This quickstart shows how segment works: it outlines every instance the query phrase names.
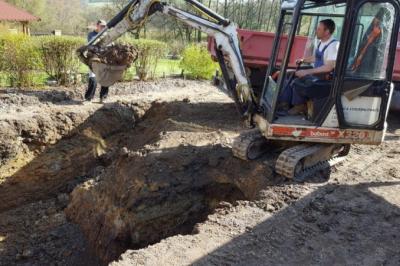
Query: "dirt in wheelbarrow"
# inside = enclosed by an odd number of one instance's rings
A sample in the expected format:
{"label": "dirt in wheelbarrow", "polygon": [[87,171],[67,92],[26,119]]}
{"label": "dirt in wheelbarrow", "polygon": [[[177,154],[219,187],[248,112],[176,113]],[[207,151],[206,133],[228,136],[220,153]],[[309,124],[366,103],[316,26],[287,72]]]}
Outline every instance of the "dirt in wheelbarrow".
{"label": "dirt in wheelbarrow", "polygon": [[354,146],[345,162],[301,184],[287,180],[275,174],[273,168],[278,152],[272,152],[254,162],[245,162],[233,157],[230,150],[234,138],[244,129],[231,100],[216,88],[205,82],[168,79],[154,82],[121,83],[113,87],[106,103],[82,103],[83,86],[70,89],[54,88],[39,91],[4,89],[0,93],[0,155],[0,265],[104,265],[110,263],[114,265],[202,265],[217,264],[284,265],[313,264],[398,265],[400,261],[400,167],[397,163],[400,155],[400,122],[397,114],[390,115],[387,141],[381,146]]}

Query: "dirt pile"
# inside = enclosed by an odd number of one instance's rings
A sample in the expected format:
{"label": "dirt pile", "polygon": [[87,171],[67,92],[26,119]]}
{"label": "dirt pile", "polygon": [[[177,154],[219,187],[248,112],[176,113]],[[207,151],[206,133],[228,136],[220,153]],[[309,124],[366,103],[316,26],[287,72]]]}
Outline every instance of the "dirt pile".
{"label": "dirt pile", "polygon": [[[66,135],[74,128],[81,124],[90,114],[92,110],[88,108],[84,108],[78,112],[69,107],[77,93],[74,91],[63,90],[47,91],[25,91],[9,89],[0,91],[0,126],[1,130],[0,139],[0,180],[16,171],[22,165],[34,157],[49,145],[53,144]],[[61,106],[66,102],[70,103],[63,108],[56,109],[52,107],[56,104]]]}
{"label": "dirt pile", "polygon": [[0,185],[0,199],[2,203],[0,210],[5,210],[23,203],[48,197],[68,188],[69,182],[73,182],[76,177],[85,176],[107,163],[102,161],[102,156],[112,149],[114,145],[106,140],[114,135],[132,128],[135,124],[135,109],[119,103],[112,103],[95,110],[89,109],[84,112],[65,111],[53,112],[49,108],[49,114],[27,117],[27,120],[21,119],[22,115],[15,119],[5,119],[1,121],[5,133],[0,140],[0,144],[4,160],[2,175],[3,180]]}

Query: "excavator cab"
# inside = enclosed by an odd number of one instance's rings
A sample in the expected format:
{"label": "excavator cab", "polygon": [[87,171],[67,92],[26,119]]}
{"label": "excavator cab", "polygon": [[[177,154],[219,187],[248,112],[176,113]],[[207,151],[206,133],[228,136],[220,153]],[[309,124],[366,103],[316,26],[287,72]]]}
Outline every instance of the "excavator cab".
{"label": "excavator cab", "polygon": [[[398,0],[386,0],[382,1],[370,0],[287,0],[282,2],[280,16],[264,87],[260,97],[259,108],[262,114],[255,116],[255,120],[266,138],[271,139],[284,139],[308,142],[331,143],[353,143],[380,144],[383,140],[386,127],[386,121],[393,89],[392,76],[395,59],[400,20],[400,4]],[[283,91],[288,82],[293,82],[294,77],[291,71],[313,66],[297,66],[293,63],[300,54],[295,42],[299,33],[307,31],[312,33],[319,20],[331,17],[336,23],[336,38],[340,43],[335,70],[329,78],[317,78],[307,80],[307,88],[320,91],[321,97],[308,100],[307,116],[280,114],[279,109],[279,96]],[[304,53],[310,53],[315,47],[315,41],[308,41]],[[274,78],[273,74],[278,70],[279,75]]]}

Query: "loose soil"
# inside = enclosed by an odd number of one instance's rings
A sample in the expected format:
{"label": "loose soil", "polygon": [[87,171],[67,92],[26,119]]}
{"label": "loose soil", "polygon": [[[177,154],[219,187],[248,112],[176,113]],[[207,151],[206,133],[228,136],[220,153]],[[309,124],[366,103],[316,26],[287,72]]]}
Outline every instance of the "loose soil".
{"label": "loose soil", "polygon": [[354,146],[346,161],[328,172],[321,173],[304,184],[297,184],[276,175],[272,169],[278,153],[273,152],[254,162],[244,162],[232,157],[230,150],[233,138],[244,130],[231,100],[208,83],[168,79],[163,81],[144,83],[125,83],[114,86],[107,104],[82,104],[83,87],[70,89],[60,88],[39,91],[23,90],[0,90],[0,265],[148,265],[208,265],[212,264],[287,265],[309,264],[400,265],[400,168],[398,161],[400,154],[400,122],[398,114],[390,115],[387,141],[381,146]]}

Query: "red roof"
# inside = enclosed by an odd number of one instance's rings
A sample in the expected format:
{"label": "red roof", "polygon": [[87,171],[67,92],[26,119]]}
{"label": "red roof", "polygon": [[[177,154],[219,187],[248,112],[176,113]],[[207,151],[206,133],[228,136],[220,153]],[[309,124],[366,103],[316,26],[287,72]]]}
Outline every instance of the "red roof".
{"label": "red roof", "polygon": [[30,21],[39,20],[41,19],[31,14],[8,3],[3,1],[4,0],[0,0],[0,21]]}

